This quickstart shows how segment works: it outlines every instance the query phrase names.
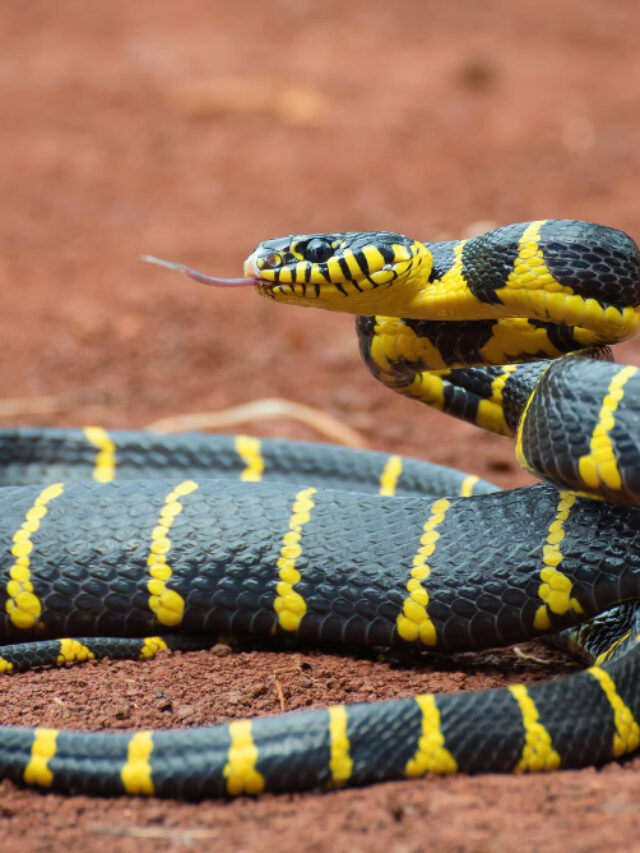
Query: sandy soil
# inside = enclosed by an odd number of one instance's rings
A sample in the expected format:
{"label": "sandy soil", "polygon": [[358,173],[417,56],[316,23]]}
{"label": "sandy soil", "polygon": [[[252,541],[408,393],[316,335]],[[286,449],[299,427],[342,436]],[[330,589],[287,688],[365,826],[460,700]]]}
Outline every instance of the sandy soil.
{"label": "sandy soil", "polygon": [[[467,469],[509,487],[530,481],[515,465],[509,443],[418,408],[377,386],[360,363],[350,318],[275,306],[249,293],[213,292],[138,262],[141,252],[182,260],[209,271],[233,276],[256,241],[295,231],[386,228],[428,239],[463,236],[489,225],[548,216],[599,220],[639,236],[640,56],[637,47],[640,7],[634,0],[592,0],[449,2],[399,0],[394,4],[239,0],[235,3],[102,0],[32,0],[0,6],[0,308],[3,354],[0,400],[1,424],[21,423],[141,427],[162,416],[218,409],[266,396],[280,396],[328,411],[365,435],[372,447],[411,454]],[[527,778],[495,777],[431,779],[336,793],[195,804],[43,795],[0,783],[0,844],[27,850],[253,849],[488,850],[630,849],[639,847],[640,759],[622,766]],[[200,724],[278,710],[280,686],[288,708],[436,690],[458,690],[547,677],[571,665],[522,663],[509,651],[413,671],[310,652],[288,655],[264,652],[163,657],[150,664],[105,662],[81,669],[27,674],[5,680],[0,722],[103,728]],[[246,427],[257,434],[313,439],[314,433],[287,421],[267,421]],[[2,399],[53,397],[42,415],[23,405],[2,409]],[[638,360],[638,344],[621,347],[623,357]]]}

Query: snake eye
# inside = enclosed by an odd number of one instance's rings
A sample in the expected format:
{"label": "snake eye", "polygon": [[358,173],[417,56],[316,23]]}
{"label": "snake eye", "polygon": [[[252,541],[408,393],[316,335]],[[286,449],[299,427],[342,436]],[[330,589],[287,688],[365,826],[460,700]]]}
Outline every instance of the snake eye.
{"label": "snake eye", "polygon": [[323,238],[311,238],[304,249],[304,255],[305,259],[313,263],[321,263],[326,261],[331,258],[334,252],[333,248],[330,242]]}

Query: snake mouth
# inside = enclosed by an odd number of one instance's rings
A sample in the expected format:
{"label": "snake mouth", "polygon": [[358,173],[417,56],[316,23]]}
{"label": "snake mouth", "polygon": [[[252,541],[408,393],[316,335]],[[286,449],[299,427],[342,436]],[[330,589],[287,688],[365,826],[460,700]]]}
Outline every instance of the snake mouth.
{"label": "snake mouth", "polygon": [[325,281],[321,283],[310,281],[312,265],[310,262],[303,262],[304,267],[309,270],[309,279],[297,278],[297,263],[283,263],[279,254],[276,264],[272,264],[270,259],[275,256],[270,252],[261,252],[259,247],[246,258],[243,267],[243,271],[248,280],[254,285],[260,295],[276,300],[284,300],[291,299],[297,302],[309,298],[318,300],[323,292],[335,290],[335,283],[331,281]]}

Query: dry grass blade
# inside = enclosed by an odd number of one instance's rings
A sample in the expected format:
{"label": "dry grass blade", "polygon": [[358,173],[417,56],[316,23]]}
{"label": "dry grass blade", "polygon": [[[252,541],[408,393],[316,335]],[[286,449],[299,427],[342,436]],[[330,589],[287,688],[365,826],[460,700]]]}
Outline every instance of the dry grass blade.
{"label": "dry grass blade", "polygon": [[524,651],[518,646],[513,646],[513,651],[516,657],[521,660],[534,662],[548,667],[556,662],[551,659],[542,658]]}
{"label": "dry grass blade", "polygon": [[282,712],[284,712],[286,708],[285,699],[283,691],[279,679],[275,673],[273,676],[274,683],[280,706]]}
{"label": "dry grass blade", "polygon": [[334,442],[354,448],[365,448],[368,443],[364,436],[337,419],[312,407],[278,398],[265,398],[223,410],[170,417],[158,420],[148,425],[147,429],[153,432],[162,433],[230,428],[250,421],[279,418],[289,418],[303,423]]}
{"label": "dry grass blade", "polygon": [[89,827],[90,834],[113,836],[146,840],[163,840],[177,844],[188,845],[197,840],[202,840],[218,838],[220,834],[217,829],[197,828],[174,828],[159,826],[116,825],[104,824],[94,824]]}

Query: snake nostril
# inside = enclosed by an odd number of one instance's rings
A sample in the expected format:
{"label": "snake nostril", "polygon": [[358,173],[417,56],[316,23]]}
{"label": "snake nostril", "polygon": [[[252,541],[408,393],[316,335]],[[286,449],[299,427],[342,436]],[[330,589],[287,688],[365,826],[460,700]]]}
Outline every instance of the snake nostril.
{"label": "snake nostril", "polygon": [[259,266],[273,268],[281,265],[283,260],[281,254],[273,252],[261,258],[260,257]]}

